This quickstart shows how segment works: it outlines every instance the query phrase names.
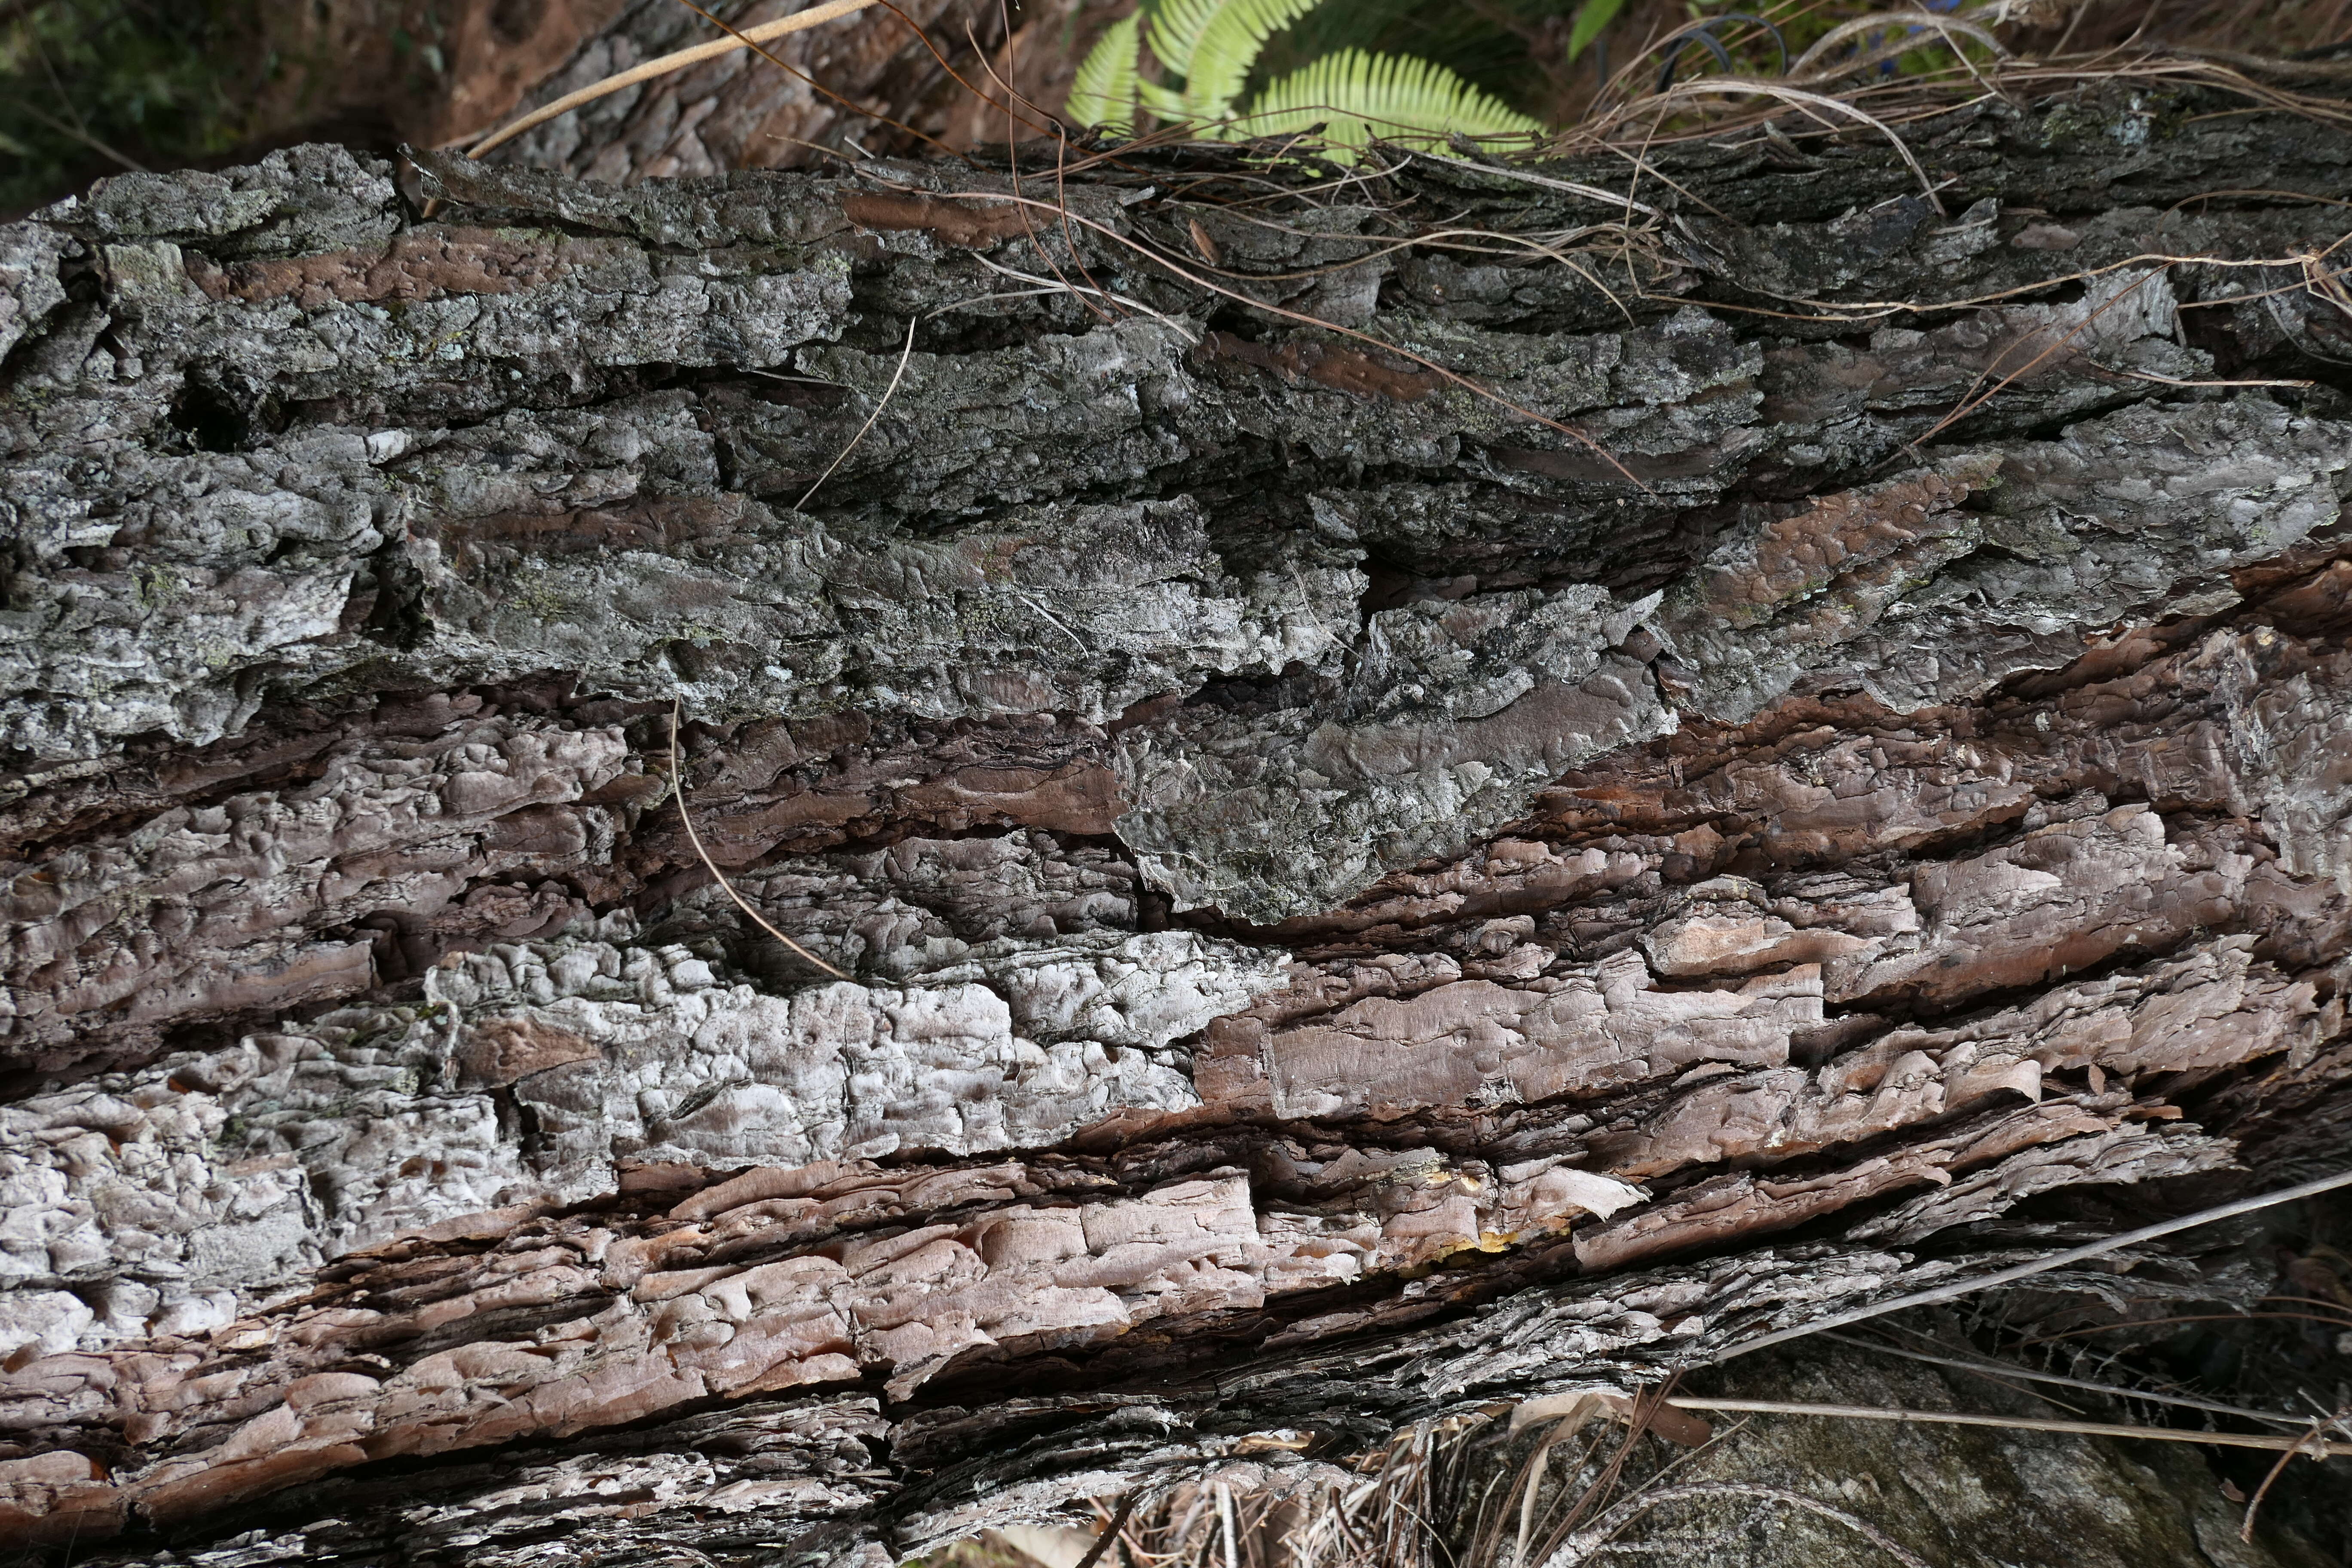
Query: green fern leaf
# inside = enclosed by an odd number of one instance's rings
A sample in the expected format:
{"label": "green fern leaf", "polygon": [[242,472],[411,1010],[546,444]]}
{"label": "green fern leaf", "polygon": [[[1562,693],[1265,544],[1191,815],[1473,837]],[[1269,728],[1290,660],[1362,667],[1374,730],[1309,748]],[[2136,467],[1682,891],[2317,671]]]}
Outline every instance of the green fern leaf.
{"label": "green fern leaf", "polygon": [[1539,132],[1540,123],[1515,111],[1439,65],[1423,59],[1349,49],[1331,54],[1270,85],[1234,130],[1238,136],[1297,134],[1322,123],[1324,138],[1344,161],[1375,136],[1390,140]]}
{"label": "green fern leaf", "polygon": [[1584,0],[1575,16],[1566,46],[1566,58],[1573,59],[1593,42],[1622,9],[1626,0]]}
{"label": "green fern leaf", "polygon": [[1206,20],[1190,53],[1185,69],[1184,96],[1188,113],[1197,123],[1211,124],[1229,118],[1251,68],[1269,38],[1315,8],[1320,0],[1224,0]]}
{"label": "green fern leaf", "polygon": [[1152,52],[1164,69],[1179,77],[1187,74],[1193,53],[1204,30],[1219,10],[1234,0],[1160,0],[1150,7],[1150,41]]}
{"label": "green fern leaf", "polygon": [[1078,67],[1066,104],[1066,116],[1078,123],[1098,127],[1121,136],[1133,134],[1139,86],[1138,72],[1139,12],[1117,22],[1104,34]]}
{"label": "green fern leaf", "polygon": [[1150,81],[1138,81],[1138,94],[1143,106],[1162,120],[1176,122],[1184,121],[1187,116],[1181,93]]}

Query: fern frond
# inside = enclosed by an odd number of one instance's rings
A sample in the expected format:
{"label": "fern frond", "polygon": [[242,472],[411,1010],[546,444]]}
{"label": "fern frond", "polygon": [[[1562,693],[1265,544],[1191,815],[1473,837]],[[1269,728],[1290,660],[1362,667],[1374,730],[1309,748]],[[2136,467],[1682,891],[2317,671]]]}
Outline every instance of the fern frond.
{"label": "fern frond", "polygon": [[1162,120],[1171,122],[1181,122],[1188,118],[1181,91],[1165,88],[1148,80],[1139,80],[1138,94],[1142,106]]}
{"label": "fern frond", "polygon": [[1119,135],[1132,135],[1137,110],[1139,12],[1120,20],[1108,30],[1078,66],[1066,103],[1067,117],[1081,124],[1096,126]]}
{"label": "fern frond", "polygon": [[1234,128],[1234,135],[1253,137],[1297,133],[1322,123],[1325,141],[1349,155],[1375,136],[1390,140],[1454,135],[1484,136],[1540,132],[1540,123],[1513,110],[1443,67],[1427,60],[1346,49],[1324,57],[1271,84]]}
{"label": "fern frond", "polygon": [[1221,0],[1208,10],[1191,46],[1183,68],[1185,110],[1195,123],[1213,124],[1230,116],[1251,68],[1269,38],[1315,8],[1321,0]]}
{"label": "fern frond", "polygon": [[1193,52],[1202,34],[1218,11],[1234,0],[1159,0],[1147,7],[1150,24],[1149,39],[1152,52],[1163,69],[1180,77],[1187,73]]}

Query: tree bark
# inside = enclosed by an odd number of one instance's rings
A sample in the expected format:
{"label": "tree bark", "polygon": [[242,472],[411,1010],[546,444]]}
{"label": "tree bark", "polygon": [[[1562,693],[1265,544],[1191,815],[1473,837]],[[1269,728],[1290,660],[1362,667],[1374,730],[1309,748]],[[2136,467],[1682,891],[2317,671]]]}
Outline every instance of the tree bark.
{"label": "tree bark", "polygon": [[[894,163],[621,187],[420,153],[406,192],[387,165],[313,146],[225,175],[124,176],[0,235],[6,462],[7,1027],[0,1520],[11,1537],[116,1561],[512,1561],[562,1547],[631,1561],[894,1561],[985,1526],[1204,1478],[1311,1491],[1402,1434],[1536,1395],[1648,1384],[1752,1336],[2341,1161],[2352,778],[2346,315],[2322,275],[2352,139],[2332,125],[2190,98],[2090,91],[2029,108],[1979,103],[1906,129],[1934,194],[1881,137],[1745,133],[1515,173],[1424,153],[1346,183],[1213,149],[1015,170]],[[2189,1242],[2052,1281],[2116,1303],[2239,1290]],[[849,978],[835,979],[741,916],[690,844],[668,776],[672,702],[700,839],[766,922]]]}

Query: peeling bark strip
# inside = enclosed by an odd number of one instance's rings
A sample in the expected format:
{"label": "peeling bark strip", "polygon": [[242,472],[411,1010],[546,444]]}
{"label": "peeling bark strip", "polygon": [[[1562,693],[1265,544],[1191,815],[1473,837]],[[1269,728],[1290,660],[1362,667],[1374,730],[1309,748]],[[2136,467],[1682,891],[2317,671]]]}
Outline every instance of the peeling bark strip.
{"label": "peeling bark strip", "polygon": [[[2285,1182],[2342,1159],[2352,946],[2352,426],[2331,365],[2350,325],[2284,260],[2338,238],[2337,190],[2352,142],[2323,126],[2141,95],[1962,110],[1911,130],[1956,218],[1940,217],[1882,141],[1717,142],[1654,153],[1678,215],[1608,278],[1397,240],[1425,217],[1529,235],[1623,216],[1545,185],[1423,157],[1334,205],[1183,153],[1069,182],[1085,227],[1021,220],[1010,176],[899,164],[622,188],[424,157],[431,223],[378,164],[310,147],[223,174],[128,175],[0,234],[9,579],[1,630],[7,1092],[0,1115],[0,1531],[91,1558],[229,1564],[587,1556],[889,1563],[982,1526],[1179,1481],[1314,1490],[1406,1425],[1502,1401],[1650,1383],[1752,1338],[2043,1246],[1969,1230],[2032,1198],[2079,1227],[2109,1222],[2069,1190],[2168,1178],[2164,1203]],[[1503,402],[1200,290],[1149,262],[1211,247],[1250,297],[1352,328],[1476,380]],[[774,927],[855,978],[826,979],[737,913],[685,840],[664,764],[674,696],[709,853]],[[2108,1292],[2225,1289],[2159,1253]],[[1585,431],[1642,479],[1622,475],[1513,405]],[[989,264],[1102,291],[1025,293]],[[867,423],[811,514],[793,503]]]}

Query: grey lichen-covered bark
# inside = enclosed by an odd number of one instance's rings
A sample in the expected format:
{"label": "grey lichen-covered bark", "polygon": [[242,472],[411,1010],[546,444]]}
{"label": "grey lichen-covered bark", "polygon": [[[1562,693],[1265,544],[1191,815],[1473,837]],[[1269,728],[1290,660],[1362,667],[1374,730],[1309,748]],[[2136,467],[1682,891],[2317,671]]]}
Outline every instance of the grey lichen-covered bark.
{"label": "grey lichen-covered bark", "polygon": [[[616,188],[421,155],[413,180],[326,147],[218,175],[125,176],[0,235],[6,461],[7,1103],[0,1108],[0,1517],[13,1539],[220,1563],[532,1556],[550,1540],[634,1561],[882,1560],[1070,1502],[1215,1474],[1310,1489],[1418,1422],[1706,1364],[1749,1334],[2078,1237],[2084,1220],[1983,1228],[2075,1186],[2160,1181],[2171,1203],[2326,1169],[2347,1128],[2351,425],[2329,381],[2352,330],[2304,260],[2331,245],[2351,139],[2314,121],[2094,95],[1960,110],[1911,130],[1936,196],[1881,142],[1741,138],[1664,148],[1637,190],[1615,162],[1515,173],[1429,153],[1334,189],[1212,150],[1099,163],[1077,177],[902,164]],[[848,977],[827,976],[741,917],[688,842],[667,764],[673,700],[701,837],[761,917]],[[1638,232],[1572,266],[1466,230],[1558,245],[1635,214]],[[2260,1290],[2143,1253],[2138,1291]]]}

